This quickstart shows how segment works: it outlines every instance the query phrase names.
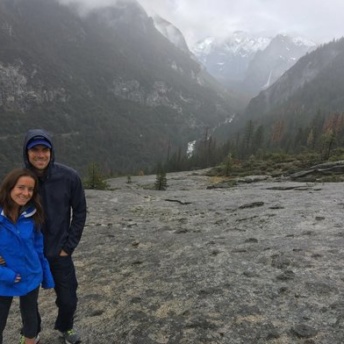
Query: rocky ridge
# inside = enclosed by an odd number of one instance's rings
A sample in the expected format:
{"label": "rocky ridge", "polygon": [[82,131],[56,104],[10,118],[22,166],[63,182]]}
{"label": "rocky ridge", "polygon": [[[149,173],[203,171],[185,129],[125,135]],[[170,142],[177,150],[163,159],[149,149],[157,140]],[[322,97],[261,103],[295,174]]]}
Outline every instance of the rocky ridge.
{"label": "rocky ridge", "polygon": [[[74,255],[79,281],[79,305],[76,322],[83,335],[83,343],[178,344],[218,343],[229,344],[298,344],[338,344],[344,342],[343,261],[344,257],[343,240],[343,183],[309,183],[286,180],[282,181],[268,179],[250,183],[240,183],[233,187],[216,188],[217,180],[206,176],[203,171],[167,174],[167,191],[151,190],[156,176],[132,177],[129,185],[127,178],[110,179],[111,191],[87,190],[88,218],[83,237]],[[57,344],[61,343],[52,328],[56,313],[53,291],[41,291],[40,306],[44,326],[41,343]],[[16,298],[5,333],[5,343],[16,343],[18,336],[18,307]]]}

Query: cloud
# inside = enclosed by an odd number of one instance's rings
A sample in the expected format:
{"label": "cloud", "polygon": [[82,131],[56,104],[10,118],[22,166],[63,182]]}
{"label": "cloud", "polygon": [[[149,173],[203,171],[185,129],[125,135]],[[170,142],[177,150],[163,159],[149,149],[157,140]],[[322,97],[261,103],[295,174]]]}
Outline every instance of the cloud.
{"label": "cloud", "polygon": [[115,6],[118,4],[128,2],[138,2],[135,0],[56,0],[60,3],[64,5],[76,5],[80,11],[80,14],[86,14],[90,11],[94,9],[104,7],[111,6]]}
{"label": "cloud", "polygon": [[178,27],[184,34],[189,42],[208,36],[222,37],[235,30],[242,30],[252,32],[264,32],[272,34],[283,32],[290,32],[302,35],[321,42],[344,36],[343,22],[344,18],[344,1],[340,0],[265,0],[168,0],[139,0],[146,9],[155,11]]}
{"label": "cloud", "polygon": [[[104,6],[113,5],[117,3],[117,0],[96,0],[98,1],[92,0],[57,0],[62,4],[66,5],[73,4],[78,4],[82,5],[86,8],[88,8],[90,9]],[[125,0],[128,1],[130,0]]]}
{"label": "cloud", "polygon": [[[149,15],[158,14],[175,25],[184,35],[189,45],[200,39],[210,36],[223,37],[236,30],[241,30],[253,33],[265,32],[266,34],[275,35],[282,32],[298,34],[320,42],[324,42],[344,36],[344,0],[338,0],[211,0],[137,0],[145,9]],[[119,2],[134,1],[136,0],[60,0],[61,4],[75,2],[83,5],[87,9],[92,9],[101,6],[113,5]]]}

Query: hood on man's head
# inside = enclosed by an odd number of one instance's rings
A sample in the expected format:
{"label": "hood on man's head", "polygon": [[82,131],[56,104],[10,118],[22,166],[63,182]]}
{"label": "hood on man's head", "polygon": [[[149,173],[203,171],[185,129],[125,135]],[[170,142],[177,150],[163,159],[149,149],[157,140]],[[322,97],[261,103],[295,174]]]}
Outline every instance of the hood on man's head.
{"label": "hood on man's head", "polygon": [[34,136],[28,143],[26,147],[28,149],[34,148],[33,147],[38,145],[42,145],[49,148],[50,149],[52,148],[51,143],[43,136]]}

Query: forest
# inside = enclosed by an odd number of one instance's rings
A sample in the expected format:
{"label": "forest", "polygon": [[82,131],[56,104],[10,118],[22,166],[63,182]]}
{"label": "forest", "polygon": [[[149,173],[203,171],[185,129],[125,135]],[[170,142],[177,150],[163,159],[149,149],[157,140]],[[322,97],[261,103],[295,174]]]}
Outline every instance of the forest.
{"label": "forest", "polygon": [[[220,144],[217,140],[206,132],[203,139],[196,144],[192,156],[183,155],[181,149],[168,157],[164,165],[165,170],[169,172],[198,169],[203,168],[214,167],[219,175],[229,175],[239,168],[247,173],[265,174],[275,170],[278,163],[281,173],[292,173],[297,169],[328,161],[344,160],[344,113],[336,113],[326,114],[318,111],[305,126],[297,126],[297,118],[288,117],[288,119],[278,118],[270,124],[262,124],[250,119],[246,123],[243,128],[232,135],[224,142]],[[281,171],[281,163],[285,163]]]}

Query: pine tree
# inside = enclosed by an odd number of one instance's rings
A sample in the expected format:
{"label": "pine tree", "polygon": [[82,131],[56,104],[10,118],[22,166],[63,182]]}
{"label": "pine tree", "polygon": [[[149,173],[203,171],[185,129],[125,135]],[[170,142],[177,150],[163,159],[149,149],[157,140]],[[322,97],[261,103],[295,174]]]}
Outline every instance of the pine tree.
{"label": "pine tree", "polygon": [[102,174],[98,165],[94,163],[92,163],[91,165],[90,163],[88,170],[88,174],[85,180],[84,179],[84,184],[85,188],[92,189],[96,189],[103,190],[108,188],[108,184],[105,180],[103,175]]}
{"label": "pine tree", "polygon": [[158,190],[166,190],[167,186],[167,182],[166,173],[161,165],[159,165],[157,169],[156,180],[155,185],[155,189]]}
{"label": "pine tree", "polygon": [[284,121],[282,120],[278,120],[280,121],[275,122],[273,126],[272,132],[271,141],[273,144],[279,143],[281,142],[284,131]]}
{"label": "pine tree", "polygon": [[225,173],[226,177],[228,177],[232,171],[233,163],[232,155],[233,154],[229,153],[225,161]]}

